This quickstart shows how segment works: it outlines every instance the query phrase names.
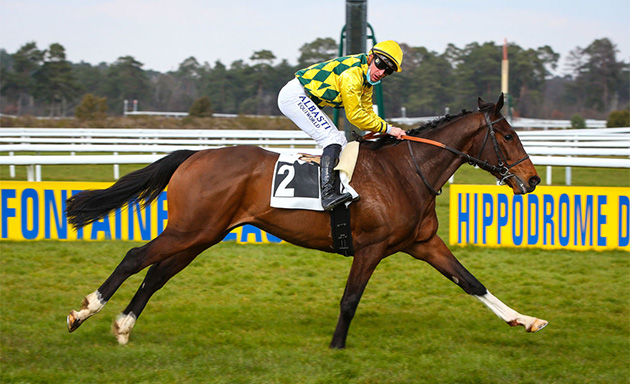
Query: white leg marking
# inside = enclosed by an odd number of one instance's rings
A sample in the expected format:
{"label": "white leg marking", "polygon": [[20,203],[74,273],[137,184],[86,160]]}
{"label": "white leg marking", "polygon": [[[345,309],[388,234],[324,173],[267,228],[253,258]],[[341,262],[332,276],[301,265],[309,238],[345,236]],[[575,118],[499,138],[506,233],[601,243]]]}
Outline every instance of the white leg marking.
{"label": "white leg marking", "polygon": [[112,330],[117,339],[118,343],[123,345],[128,343],[130,333],[136,321],[136,316],[131,312],[126,315],[121,314],[117,317],[112,326]]}
{"label": "white leg marking", "polygon": [[512,326],[523,325],[528,332],[540,330],[546,325],[546,321],[543,320],[544,324],[537,325],[535,330],[531,330],[534,324],[539,324],[539,320],[533,317],[522,315],[509,307],[487,291],[486,295],[480,296],[475,296],[496,314],[500,318]]}
{"label": "white leg marking", "polygon": [[498,317],[507,322],[509,322],[515,319],[519,316],[518,312],[514,311],[498,299],[488,291],[482,296],[474,296],[476,297],[496,314]]}
{"label": "white leg marking", "polygon": [[75,313],[75,317],[81,322],[102,310],[106,303],[103,299],[99,291],[98,290],[90,294],[85,297],[82,302],[82,309],[78,312]]}

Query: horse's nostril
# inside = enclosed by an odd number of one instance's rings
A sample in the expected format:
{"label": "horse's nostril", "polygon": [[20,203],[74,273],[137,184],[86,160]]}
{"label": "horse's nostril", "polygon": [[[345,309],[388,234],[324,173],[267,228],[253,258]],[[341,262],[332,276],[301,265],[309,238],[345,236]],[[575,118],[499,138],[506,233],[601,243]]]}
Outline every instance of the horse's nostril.
{"label": "horse's nostril", "polygon": [[536,176],[529,178],[529,183],[531,187],[534,187],[538,185],[541,181],[540,177]]}

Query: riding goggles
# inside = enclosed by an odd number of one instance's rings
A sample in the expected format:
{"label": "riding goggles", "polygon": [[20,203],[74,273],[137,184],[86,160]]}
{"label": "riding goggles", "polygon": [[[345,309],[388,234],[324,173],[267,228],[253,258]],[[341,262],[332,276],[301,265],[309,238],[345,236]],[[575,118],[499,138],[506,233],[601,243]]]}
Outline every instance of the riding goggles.
{"label": "riding goggles", "polygon": [[374,56],[374,63],[377,68],[381,70],[385,70],[386,75],[391,75],[395,70],[395,65],[392,61],[387,58],[383,56],[381,56],[375,53]]}

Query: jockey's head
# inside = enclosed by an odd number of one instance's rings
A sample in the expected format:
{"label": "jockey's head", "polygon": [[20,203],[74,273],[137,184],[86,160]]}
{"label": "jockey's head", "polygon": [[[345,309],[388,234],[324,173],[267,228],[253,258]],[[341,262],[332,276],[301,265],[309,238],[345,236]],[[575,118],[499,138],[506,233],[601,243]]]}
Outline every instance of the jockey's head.
{"label": "jockey's head", "polygon": [[403,57],[403,53],[398,43],[392,40],[387,40],[374,45],[370,51],[370,55],[372,56],[372,61],[378,69],[385,70],[388,75],[394,72],[401,72],[402,68],[401,66]]}

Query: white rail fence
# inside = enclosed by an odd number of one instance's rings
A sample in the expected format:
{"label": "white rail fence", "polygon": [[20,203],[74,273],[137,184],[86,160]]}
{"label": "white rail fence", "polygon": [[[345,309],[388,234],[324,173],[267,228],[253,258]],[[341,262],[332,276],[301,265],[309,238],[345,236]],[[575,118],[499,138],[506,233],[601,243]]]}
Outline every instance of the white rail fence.
{"label": "white rail fence", "polygon": [[534,165],[547,165],[545,184],[552,185],[552,166],[565,166],[565,185],[572,185],[572,167],[593,167],[630,168],[630,128],[571,129],[559,129],[539,131],[519,131],[519,136]]}
{"label": "white rail fence", "polygon": [[[510,122],[515,129],[567,129],[572,127],[571,120],[552,120],[542,119],[520,118],[513,118]],[[413,126],[421,124],[440,118],[442,116],[430,116],[428,117],[399,117],[387,119],[395,123]],[[606,128],[606,120],[585,119],[585,126],[588,128]]]}
{"label": "white rail fence", "polygon": [[[114,180],[120,177],[119,164],[145,164],[154,162],[171,152],[182,149],[198,150],[238,145],[255,145],[279,152],[305,152],[317,154],[322,150],[305,132],[297,130],[293,131],[269,130],[261,131],[227,130],[131,129],[15,128],[0,128],[0,153],[8,153],[0,157],[0,165],[9,165],[11,178],[15,177],[15,166],[24,164],[27,168],[27,181],[41,181],[41,165],[97,164],[113,164]],[[35,151],[36,155],[17,155],[15,154]],[[89,155],[77,155],[77,153],[92,153]],[[39,153],[50,153],[43,156]]]}
{"label": "white rail fence", "polygon": [[[192,149],[197,150],[237,145],[255,145],[279,152],[304,152],[316,154],[321,153],[321,148],[303,132],[298,130],[274,130],[256,131],[234,130],[179,130],[157,129],[68,129],[46,128],[0,128],[0,166],[10,166],[10,177],[15,177],[15,166],[26,165],[28,181],[41,181],[41,166],[53,164],[113,164],[114,179],[119,179],[119,164],[145,164],[154,162],[173,151],[181,149]],[[558,129],[539,131],[519,131],[519,136],[535,165],[547,165],[547,184],[551,184],[551,166],[566,166],[566,184],[571,185],[571,167],[595,167],[630,168],[630,128],[602,128],[598,129]]]}

